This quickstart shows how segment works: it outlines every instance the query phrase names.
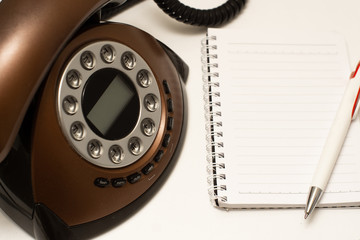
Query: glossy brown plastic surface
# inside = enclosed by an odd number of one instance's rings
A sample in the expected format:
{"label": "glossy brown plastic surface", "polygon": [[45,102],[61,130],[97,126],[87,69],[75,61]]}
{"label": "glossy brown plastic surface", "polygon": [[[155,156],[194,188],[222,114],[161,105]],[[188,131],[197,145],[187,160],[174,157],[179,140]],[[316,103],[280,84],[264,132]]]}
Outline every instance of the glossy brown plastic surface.
{"label": "glossy brown plastic surface", "polygon": [[59,1],[43,0],[30,1],[18,0],[6,0],[1,2],[0,7],[0,111],[0,162],[5,158],[13,143],[26,111],[38,87],[45,76],[49,68],[56,56],[72,35],[87,18],[109,0],[63,0]]}
{"label": "glossy brown plastic surface", "polygon": [[[142,195],[160,176],[173,156],[180,138],[184,119],[184,102],[181,81],[175,68],[168,56],[157,40],[148,34],[131,26],[120,24],[103,24],[86,31],[71,41],[56,61],[47,81],[41,100],[34,133],[32,155],[32,168],[34,196],[35,202],[41,203],[48,207],[68,225],[72,226],[96,220],[101,218],[121,209]],[[138,161],[127,167],[116,169],[107,169],[95,166],[83,159],[74,151],[65,138],[58,123],[58,119],[56,111],[56,91],[61,72],[67,61],[77,49],[93,42],[103,40],[116,41],[128,46],[142,56],[152,70],[160,88],[162,109],[159,131],[154,143],[147,153]],[[133,184],[127,182],[123,187],[117,188],[110,185],[101,188],[94,185],[94,180],[99,177],[105,178],[109,180],[121,177],[125,178],[134,173],[141,173],[141,179]],[[155,164],[150,174],[146,175],[140,171],[149,163]],[[167,130],[167,117],[174,117],[173,129]],[[160,149],[164,154],[158,163],[154,158]],[[168,111],[167,102],[169,98],[173,101],[173,111]],[[169,146],[164,147],[163,143],[166,134],[170,136]],[[170,93],[164,90],[163,80],[167,81]]]}

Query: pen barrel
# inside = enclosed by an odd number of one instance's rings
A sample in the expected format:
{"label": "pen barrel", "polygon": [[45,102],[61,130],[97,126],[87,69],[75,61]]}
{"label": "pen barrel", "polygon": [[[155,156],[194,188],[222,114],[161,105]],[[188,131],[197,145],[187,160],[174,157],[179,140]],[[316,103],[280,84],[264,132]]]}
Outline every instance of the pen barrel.
{"label": "pen barrel", "polygon": [[326,141],[318,164],[312,181],[312,186],[316,186],[323,190],[325,190],[326,187],[336,163],[342,148],[351,123],[354,106],[356,103],[358,93],[360,84],[360,75],[349,80],[344,94],[340,104]]}

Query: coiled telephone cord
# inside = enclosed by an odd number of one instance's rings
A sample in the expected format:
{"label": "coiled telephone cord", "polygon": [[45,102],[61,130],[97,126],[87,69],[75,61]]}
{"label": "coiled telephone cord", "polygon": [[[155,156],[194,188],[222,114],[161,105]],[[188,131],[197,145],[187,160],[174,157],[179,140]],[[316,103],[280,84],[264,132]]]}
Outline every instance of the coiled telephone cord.
{"label": "coiled telephone cord", "polygon": [[[167,14],[172,17],[181,22],[188,24],[200,26],[205,26],[209,27],[223,24],[233,19],[237,15],[238,15],[243,8],[245,4],[246,0],[229,0],[223,4],[218,7],[211,9],[198,9],[187,6],[177,0],[154,0],[157,5]],[[102,9],[101,14],[101,19],[106,19],[111,17],[123,10],[141,1],[142,0],[129,0],[124,3],[120,0],[121,4],[116,0],[113,0]]]}
{"label": "coiled telephone cord", "polygon": [[157,4],[165,13],[179,21],[185,23],[193,25],[204,26],[213,26],[220,25],[229,21],[235,17],[243,8],[245,4],[246,0],[229,0],[220,6],[212,9],[197,9],[187,6],[183,4],[177,0],[154,0]]}

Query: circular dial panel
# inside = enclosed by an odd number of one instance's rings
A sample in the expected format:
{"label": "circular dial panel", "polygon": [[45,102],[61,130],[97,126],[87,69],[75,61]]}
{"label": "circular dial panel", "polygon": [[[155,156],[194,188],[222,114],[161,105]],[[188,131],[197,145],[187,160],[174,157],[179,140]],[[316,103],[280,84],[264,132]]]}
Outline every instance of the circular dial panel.
{"label": "circular dial panel", "polygon": [[118,168],[128,166],[141,158],[152,145],[158,133],[161,119],[161,96],[157,82],[150,68],[143,58],[132,49],[120,43],[111,41],[100,41],[88,45],[76,52],[67,64],[61,76],[57,91],[57,110],[60,124],[64,134],[73,148],[86,160],[98,166],[108,168]]}

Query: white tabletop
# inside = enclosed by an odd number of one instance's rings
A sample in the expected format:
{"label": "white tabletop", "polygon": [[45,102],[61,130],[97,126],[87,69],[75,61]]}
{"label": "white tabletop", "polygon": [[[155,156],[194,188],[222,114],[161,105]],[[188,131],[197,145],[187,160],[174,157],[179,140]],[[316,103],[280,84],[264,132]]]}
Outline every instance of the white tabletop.
{"label": "white tabletop", "polygon": [[[110,231],[98,237],[97,239],[138,239],[142,238],[157,239],[241,239],[339,239],[360,240],[360,209],[320,209],[309,219],[305,221],[303,217],[304,209],[274,210],[247,210],[225,211],[214,208],[209,201],[207,180],[204,118],[201,59],[201,39],[205,36],[206,28],[190,26],[172,20],[160,10],[152,0],[145,0],[112,19],[135,26],[148,32],[163,42],[181,56],[190,67],[190,73],[186,86],[187,96],[189,104],[189,115],[185,142],[176,166],[159,192],[133,216]],[[354,68],[360,58],[360,2],[356,0],[337,1],[333,0],[304,0],[300,1],[290,0],[248,0],[246,7],[239,17],[226,26],[239,29],[270,30],[287,32],[298,31],[302,32],[315,31],[334,31],[343,35],[347,39],[351,68]],[[2,212],[0,212],[0,239],[33,239]],[[182,0],[183,3],[192,4],[196,7],[216,5],[225,2],[224,0],[198,0],[194,1]]]}

